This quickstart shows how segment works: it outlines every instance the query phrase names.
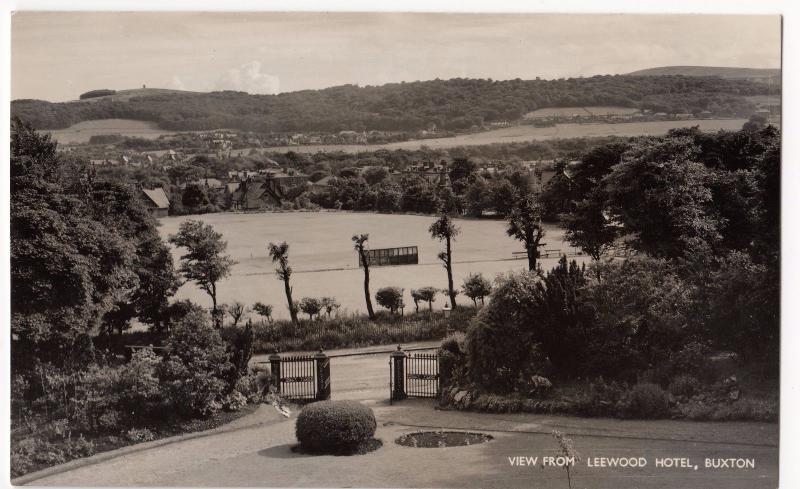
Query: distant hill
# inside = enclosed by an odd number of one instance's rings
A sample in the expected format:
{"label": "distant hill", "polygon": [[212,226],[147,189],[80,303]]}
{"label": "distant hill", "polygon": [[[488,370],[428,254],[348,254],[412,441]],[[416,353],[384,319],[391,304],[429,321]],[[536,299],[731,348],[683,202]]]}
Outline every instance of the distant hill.
{"label": "distant hill", "polygon": [[693,77],[718,77],[726,79],[736,79],[765,82],[771,81],[780,83],[781,69],[767,69],[724,67],[696,66],[668,66],[666,67],[659,67],[635,71],[627,75],[634,76],[654,76],[679,75]]}
{"label": "distant hill", "polygon": [[351,85],[270,95],[252,95],[242,92],[226,91],[206,93],[159,89],[122,90],[110,95],[69,102],[57,103],[28,99],[11,101],[11,112],[39,129],[62,129],[83,121],[101,119],[129,119],[150,122],[165,130],[206,130],[224,128],[261,132],[336,132],[344,130],[413,131],[432,128],[461,131],[487,123],[520,120],[524,114],[542,108],[563,107],[617,106],[671,113],[699,113],[705,111],[724,117],[748,117],[756,108],[746,97],[779,94],[779,87],[755,81],[714,77],[597,75],[590,77],[550,80],[516,80],[466,79],[434,80],[360,87]]}

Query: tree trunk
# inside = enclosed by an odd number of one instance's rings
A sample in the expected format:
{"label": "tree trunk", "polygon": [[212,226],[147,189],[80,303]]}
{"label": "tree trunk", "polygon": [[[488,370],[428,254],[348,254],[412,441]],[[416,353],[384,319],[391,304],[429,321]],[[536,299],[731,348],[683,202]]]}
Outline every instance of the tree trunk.
{"label": "tree trunk", "polygon": [[290,315],[292,323],[296,326],[298,323],[297,312],[293,303],[292,293],[289,280],[288,278],[284,280],[285,290],[287,300],[289,307]]}
{"label": "tree trunk", "polygon": [[367,258],[363,252],[362,254],[362,259],[364,266],[364,290],[367,309],[368,315],[370,320],[375,320],[375,316],[371,300],[370,292],[369,287],[369,266],[367,260]]}
{"label": "tree trunk", "polygon": [[211,291],[210,295],[212,299],[212,318],[215,325],[220,330],[222,326],[222,322],[219,318],[217,305],[216,288],[215,283],[211,283]]}
{"label": "tree trunk", "polygon": [[446,267],[448,278],[448,293],[449,291],[451,309],[454,310],[456,309],[456,295],[454,289],[452,270],[451,242],[449,235],[446,239]]}
{"label": "tree trunk", "polygon": [[533,246],[535,245],[529,245],[527,249],[527,253],[528,261],[529,271],[533,271],[536,270],[536,264],[537,258],[536,260],[535,252]]}
{"label": "tree trunk", "polygon": [[537,266],[537,258],[536,254],[538,249],[538,243],[534,236],[534,231],[529,228],[526,231],[526,237],[525,241],[528,260],[529,271],[535,271]]}

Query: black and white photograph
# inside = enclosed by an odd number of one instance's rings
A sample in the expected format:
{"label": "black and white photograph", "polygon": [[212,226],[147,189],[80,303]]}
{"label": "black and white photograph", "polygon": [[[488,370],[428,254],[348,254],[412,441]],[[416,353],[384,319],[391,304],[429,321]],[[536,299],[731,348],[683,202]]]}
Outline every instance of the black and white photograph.
{"label": "black and white photograph", "polygon": [[778,472],[793,462],[780,428],[793,414],[781,409],[784,363],[797,354],[782,343],[786,282],[797,274],[783,271],[781,185],[788,189],[782,155],[786,82],[783,13],[438,11],[303,9],[210,11],[183,3],[181,11],[18,9],[6,13],[10,33],[8,123],[6,283],[7,365],[10,484],[17,486],[684,489],[789,487]]}

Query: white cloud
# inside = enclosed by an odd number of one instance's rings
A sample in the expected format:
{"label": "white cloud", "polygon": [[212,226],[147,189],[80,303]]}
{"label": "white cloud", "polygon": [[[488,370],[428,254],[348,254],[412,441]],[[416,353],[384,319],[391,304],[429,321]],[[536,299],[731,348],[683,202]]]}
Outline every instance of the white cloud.
{"label": "white cloud", "polygon": [[277,94],[279,91],[279,78],[273,75],[261,72],[261,62],[255,60],[229,70],[225,73],[217,80],[215,88],[219,90],[231,90],[242,91],[254,94]]}
{"label": "white cloud", "polygon": [[171,88],[178,90],[186,90],[185,84],[184,83],[178,75],[173,75],[171,82]]}

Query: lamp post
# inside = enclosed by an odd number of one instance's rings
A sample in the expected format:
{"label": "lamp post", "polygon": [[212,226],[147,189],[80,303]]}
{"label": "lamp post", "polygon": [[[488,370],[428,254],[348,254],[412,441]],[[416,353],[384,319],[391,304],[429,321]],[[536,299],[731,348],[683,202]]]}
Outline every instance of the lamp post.
{"label": "lamp post", "polygon": [[452,333],[452,329],[450,321],[450,317],[452,308],[450,306],[449,302],[446,302],[443,308],[444,313],[444,317],[447,323],[446,330],[446,336],[450,336]]}

